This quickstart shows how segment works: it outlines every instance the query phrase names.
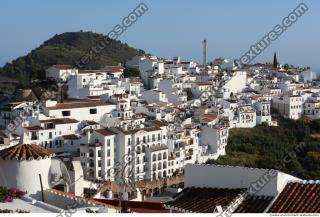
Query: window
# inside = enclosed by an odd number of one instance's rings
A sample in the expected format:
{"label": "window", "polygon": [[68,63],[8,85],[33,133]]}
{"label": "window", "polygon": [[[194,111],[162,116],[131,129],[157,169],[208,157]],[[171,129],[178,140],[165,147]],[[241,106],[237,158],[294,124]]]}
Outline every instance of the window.
{"label": "window", "polygon": [[98,153],[98,157],[101,157],[101,151],[99,149]]}
{"label": "window", "polygon": [[160,134],[158,134],[158,140],[162,139],[161,138]]}
{"label": "window", "polygon": [[161,160],[162,158],[162,156],[160,152],[158,155],[158,160]]}
{"label": "window", "polygon": [[163,162],[163,169],[166,169],[167,167],[167,162]]}
{"label": "window", "polygon": [[163,154],[163,159],[167,159],[167,153],[165,151]]}
{"label": "window", "polygon": [[154,161],[158,160],[156,158],[156,154],[153,154],[152,160]]}
{"label": "window", "polygon": [[110,139],[107,139],[107,147],[110,147]]}
{"label": "window", "polygon": [[110,166],[110,160],[107,160],[107,166]]}
{"label": "window", "polygon": [[89,157],[94,157],[94,151],[93,150],[89,150]]}
{"label": "window", "polygon": [[141,150],[140,147],[137,147],[136,149],[136,153],[139,154],[141,154]]}
{"label": "window", "polygon": [[90,109],[89,112],[91,114],[97,114],[97,109],[95,107],[94,109]]}
{"label": "window", "polygon": [[110,150],[107,150],[107,157],[110,157]]}
{"label": "window", "polygon": [[90,167],[94,167],[94,162],[91,158],[89,161],[89,165]]}
{"label": "window", "polygon": [[62,116],[70,116],[70,112],[71,114],[70,110],[65,110],[67,111],[62,111]]}

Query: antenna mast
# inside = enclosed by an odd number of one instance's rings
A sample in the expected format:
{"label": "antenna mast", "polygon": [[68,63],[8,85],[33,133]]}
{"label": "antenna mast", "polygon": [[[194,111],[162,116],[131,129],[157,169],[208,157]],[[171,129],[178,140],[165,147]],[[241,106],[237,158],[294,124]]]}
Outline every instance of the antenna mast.
{"label": "antenna mast", "polygon": [[204,38],[203,43],[203,64],[206,65],[207,61],[206,59],[207,55],[206,51],[207,47],[207,40],[208,39]]}

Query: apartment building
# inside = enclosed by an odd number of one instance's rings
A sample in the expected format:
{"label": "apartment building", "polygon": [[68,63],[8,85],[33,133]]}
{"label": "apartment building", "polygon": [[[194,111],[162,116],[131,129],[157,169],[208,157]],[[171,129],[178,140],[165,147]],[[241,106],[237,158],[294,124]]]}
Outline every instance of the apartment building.
{"label": "apartment building", "polygon": [[287,118],[294,119],[300,119],[303,114],[303,98],[299,95],[283,95],[279,97],[274,97],[272,100],[272,108],[277,110],[276,111],[281,115]]}

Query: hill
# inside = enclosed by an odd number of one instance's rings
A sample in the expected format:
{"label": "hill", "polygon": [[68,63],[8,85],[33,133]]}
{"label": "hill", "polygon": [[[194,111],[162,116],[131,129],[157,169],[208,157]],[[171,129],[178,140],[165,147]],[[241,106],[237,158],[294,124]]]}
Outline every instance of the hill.
{"label": "hill", "polygon": [[247,128],[231,129],[226,149],[227,155],[218,157],[218,160],[209,160],[208,163],[238,166],[244,166],[262,168],[268,168],[277,169],[304,179],[318,179],[320,175],[320,166],[319,162],[320,158],[320,120],[316,120],[310,121],[301,119],[296,121],[288,119],[279,119],[279,127],[272,127],[263,125],[252,128]]}
{"label": "hill", "polygon": [[133,48],[118,40],[113,40],[104,35],[91,32],[81,32],[68,32],[53,36],[53,37],[46,41],[41,45],[33,50],[25,56],[20,57],[14,60],[10,63],[5,64],[0,70],[0,76],[4,77],[15,78],[22,80],[27,80],[29,83],[31,79],[37,78],[40,79],[44,78],[45,69],[54,64],[67,64],[74,65],[84,55],[88,55],[89,52],[92,46],[96,46],[104,40],[110,41],[107,47],[100,52],[98,56],[85,65],[83,69],[90,69],[97,68],[103,65],[112,65],[120,63],[124,63],[135,55],[141,55],[146,53],[142,50]]}

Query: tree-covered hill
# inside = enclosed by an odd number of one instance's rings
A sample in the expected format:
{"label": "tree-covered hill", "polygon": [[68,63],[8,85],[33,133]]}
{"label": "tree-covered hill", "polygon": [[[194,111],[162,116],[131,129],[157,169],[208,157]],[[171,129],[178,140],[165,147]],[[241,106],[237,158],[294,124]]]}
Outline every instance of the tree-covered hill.
{"label": "tree-covered hill", "polygon": [[300,119],[296,121],[288,119],[279,119],[279,127],[259,126],[253,128],[231,129],[228,144],[226,149],[227,155],[219,157],[218,160],[209,160],[209,163],[228,165],[278,169],[284,172],[306,179],[320,179],[320,120],[309,121]]}
{"label": "tree-covered hill", "polygon": [[10,63],[5,64],[0,70],[0,76],[3,76],[20,79],[43,78],[45,69],[54,64],[66,64],[75,65],[75,62],[79,60],[83,55],[88,55],[89,52],[92,46],[96,46],[104,40],[109,40],[110,42],[95,58],[85,65],[84,69],[90,69],[97,68],[103,65],[112,65],[120,63],[124,63],[135,55],[140,55],[146,53],[142,50],[133,48],[118,40],[112,40],[101,34],[90,32],[68,32],[57,35],[54,36],[32,51],[25,56],[20,57],[14,60]]}

